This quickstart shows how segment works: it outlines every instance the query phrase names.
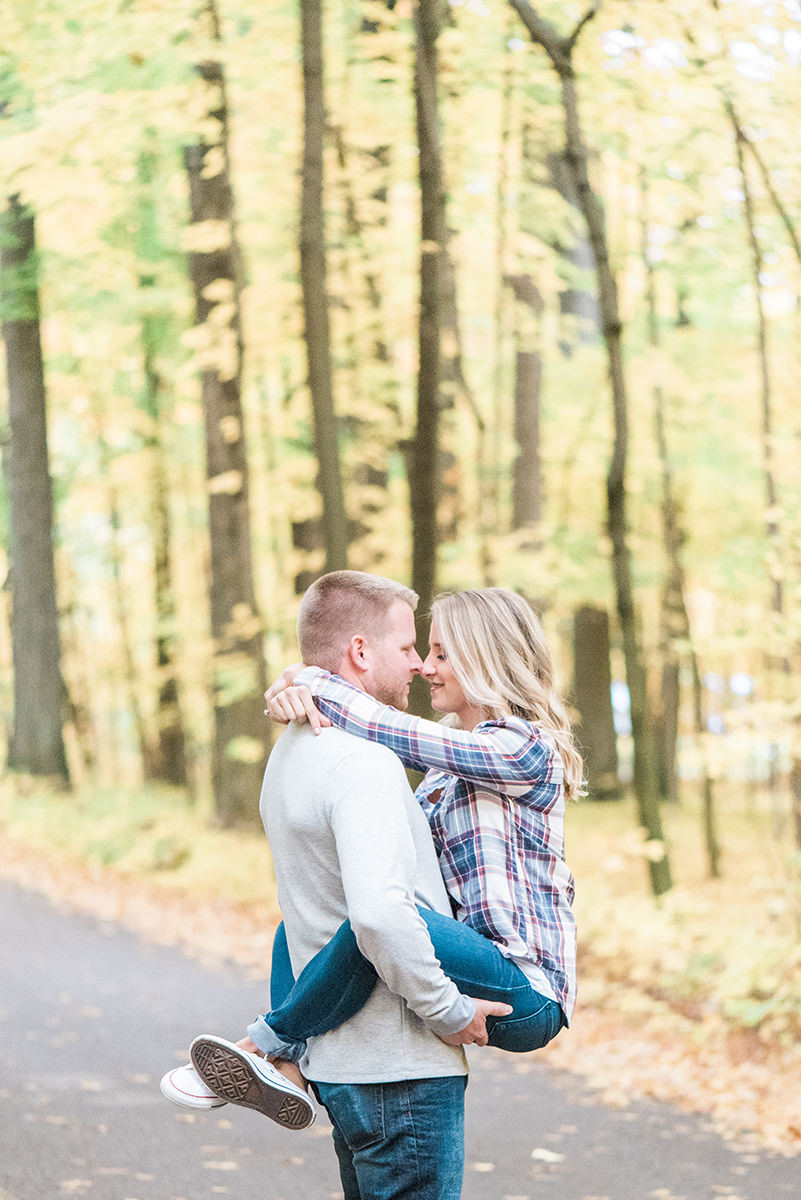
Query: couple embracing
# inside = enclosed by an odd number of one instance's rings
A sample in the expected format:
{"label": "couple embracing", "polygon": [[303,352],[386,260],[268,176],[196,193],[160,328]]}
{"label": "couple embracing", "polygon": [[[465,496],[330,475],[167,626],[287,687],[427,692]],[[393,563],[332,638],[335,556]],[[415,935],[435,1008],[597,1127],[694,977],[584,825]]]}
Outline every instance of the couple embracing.
{"label": "couple embracing", "polygon": [[[191,1043],[192,1064],[167,1073],[161,1087],[168,1098],[191,1107],[215,1107],[226,1101],[257,1109],[291,1130],[311,1125],[316,1111],[308,1087],[330,1115],[345,1200],[455,1200],[461,1193],[464,1153],[464,1098],[467,1070],[463,1046],[472,1043],[521,1053],[545,1046],[570,1019],[575,999],[575,923],[572,913],[573,881],[564,859],[564,803],[582,788],[582,765],[554,682],[549,650],[532,608],[515,593],[494,587],[445,595],[433,605],[429,653],[424,663],[415,651],[415,592],[389,579],[348,570],[323,575],[303,596],[297,622],[303,666],[289,667],[267,694],[269,716],[288,725],[269,757],[259,807],[273,857],[283,920],[274,942],[269,1012],[255,1020],[240,1043],[205,1034]],[[442,724],[407,715],[408,687],[415,673],[425,677]],[[426,772],[414,795],[404,766]]]}

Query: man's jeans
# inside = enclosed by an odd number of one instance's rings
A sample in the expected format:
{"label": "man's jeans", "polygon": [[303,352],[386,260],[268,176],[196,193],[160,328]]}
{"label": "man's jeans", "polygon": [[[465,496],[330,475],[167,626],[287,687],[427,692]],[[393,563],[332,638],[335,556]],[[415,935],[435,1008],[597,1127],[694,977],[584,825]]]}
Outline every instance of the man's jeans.
{"label": "man's jeans", "polygon": [[[303,1055],[305,1040],[336,1028],[358,1012],[369,997],[378,979],[374,967],[360,952],[349,923],[345,922],[326,946],[307,963],[294,985],[283,926],[278,927],[274,943],[271,983],[272,1011],[249,1027],[248,1034],[267,1055],[297,1060]],[[464,924],[434,911],[420,908],[441,967],[464,995],[509,1003],[514,1010],[508,1017],[487,1017],[489,1044],[511,1052],[527,1052],[548,1044],[565,1022],[558,1002],[538,993],[517,965],[504,957],[492,942]]]}
{"label": "man's jeans", "polygon": [[[330,1116],[345,1200],[460,1200],[464,1163],[464,1098],[467,1076],[452,1076],[385,1083],[363,1084],[315,1083],[311,1085]],[[294,980],[283,923],[275,936],[270,983],[271,1003],[279,1008],[293,991]],[[372,989],[373,984],[350,1015],[358,1011]]]}
{"label": "man's jeans", "polygon": [[385,1083],[365,1084],[314,1083],[312,1087],[330,1115],[345,1200],[458,1200],[461,1194],[464,1160],[464,1111],[465,1075]]}

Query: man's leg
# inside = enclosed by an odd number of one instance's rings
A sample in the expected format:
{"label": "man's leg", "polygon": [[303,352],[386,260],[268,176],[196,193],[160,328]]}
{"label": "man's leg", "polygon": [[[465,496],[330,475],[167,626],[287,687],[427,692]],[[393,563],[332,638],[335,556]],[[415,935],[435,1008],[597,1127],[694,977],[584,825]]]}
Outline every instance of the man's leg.
{"label": "man's leg", "polygon": [[315,1084],[316,1090],[331,1117],[345,1200],[458,1200],[461,1194],[464,1163],[464,1096],[466,1076],[456,1076],[378,1084]]}

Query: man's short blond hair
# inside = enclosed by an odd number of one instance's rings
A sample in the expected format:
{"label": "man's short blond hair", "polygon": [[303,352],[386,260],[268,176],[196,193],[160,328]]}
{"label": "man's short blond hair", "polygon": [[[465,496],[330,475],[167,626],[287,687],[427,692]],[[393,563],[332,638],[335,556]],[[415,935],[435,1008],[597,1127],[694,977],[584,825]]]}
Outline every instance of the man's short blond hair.
{"label": "man's short blond hair", "polygon": [[351,639],[356,635],[371,641],[380,640],[385,634],[389,611],[398,600],[408,604],[413,612],[416,608],[420,597],[411,589],[389,578],[358,571],[342,570],[323,575],[311,585],[302,598],[298,614],[297,629],[300,651],[304,663],[334,672],[338,670]]}

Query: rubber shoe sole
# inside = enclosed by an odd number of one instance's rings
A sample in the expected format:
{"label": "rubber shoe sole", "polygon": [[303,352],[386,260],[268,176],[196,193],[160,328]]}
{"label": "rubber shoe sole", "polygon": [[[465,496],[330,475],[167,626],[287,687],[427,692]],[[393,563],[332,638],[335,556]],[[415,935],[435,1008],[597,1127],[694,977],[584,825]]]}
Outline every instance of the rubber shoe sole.
{"label": "rubber shoe sole", "polygon": [[204,1083],[219,1097],[231,1103],[250,1108],[261,1113],[287,1129],[302,1130],[313,1124],[316,1116],[315,1106],[305,1093],[287,1080],[268,1061],[259,1059],[231,1043],[209,1036],[201,1036],[191,1044],[190,1053],[193,1065]]}

